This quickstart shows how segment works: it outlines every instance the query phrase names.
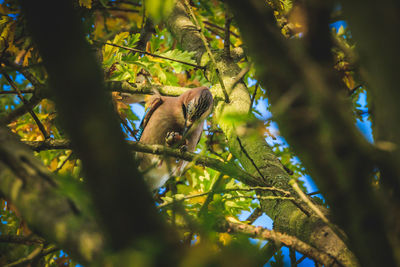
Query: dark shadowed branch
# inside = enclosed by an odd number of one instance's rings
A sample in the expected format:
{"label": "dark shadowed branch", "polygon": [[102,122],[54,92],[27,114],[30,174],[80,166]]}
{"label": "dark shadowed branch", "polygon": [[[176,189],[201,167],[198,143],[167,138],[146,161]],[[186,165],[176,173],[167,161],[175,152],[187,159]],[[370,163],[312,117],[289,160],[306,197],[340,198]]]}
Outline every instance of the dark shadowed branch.
{"label": "dark shadowed branch", "polygon": [[38,2],[21,1],[29,29],[43,59],[44,65],[48,74],[56,105],[60,118],[64,123],[65,130],[69,135],[75,152],[82,162],[88,189],[92,196],[94,205],[99,216],[99,221],[106,231],[108,240],[113,248],[118,249],[126,248],[140,240],[157,240],[156,245],[164,248],[159,250],[149,249],[148,253],[165,253],[163,257],[157,255],[151,259],[169,262],[177,255],[178,248],[174,236],[167,232],[164,222],[157,213],[150,193],[147,189],[135,162],[125,141],[109,97],[104,87],[102,71],[98,65],[94,55],[85,39],[80,20],[77,16],[70,2],[60,2],[61,6],[56,7],[58,12],[48,12],[48,7],[53,5],[52,1],[43,0]]}
{"label": "dark shadowed branch", "polygon": [[[364,140],[354,125],[350,106],[342,89],[341,84],[333,70],[329,24],[329,18],[325,15],[331,11],[332,5],[330,1],[323,2],[309,1],[307,6],[313,13],[308,22],[309,33],[300,40],[284,39],[277,26],[272,11],[268,9],[264,1],[252,1],[251,4],[232,0],[228,3],[232,8],[244,38],[257,68],[258,76],[264,87],[268,87],[274,115],[281,127],[281,131],[305,165],[325,196],[336,221],[347,233],[355,251],[364,266],[374,266],[382,264],[394,266],[393,255],[384,230],[381,207],[373,191],[371,178],[374,165],[371,146]],[[285,103],[285,108],[278,110],[273,108],[280,103]],[[301,50],[298,42],[304,42]],[[369,244],[380,244],[378,248]],[[374,222],[366,225],[365,221]]]}

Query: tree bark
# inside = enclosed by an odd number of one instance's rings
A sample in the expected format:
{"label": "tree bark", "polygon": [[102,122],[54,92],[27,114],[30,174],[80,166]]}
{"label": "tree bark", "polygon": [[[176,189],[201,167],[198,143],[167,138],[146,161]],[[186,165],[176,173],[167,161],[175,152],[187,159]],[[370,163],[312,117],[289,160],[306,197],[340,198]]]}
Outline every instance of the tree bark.
{"label": "tree bark", "polygon": [[83,263],[88,263],[99,257],[104,253],[105,243],[105,238],[98,224],[93,217],[88,214],[81,211],[79,207],[69,198],[61,194],[60,188],[52,174],[38,159],[34,157],[31,148],[20,143],[17,136],[13,136],[6,127],[0,126],[0,195],[15,205],[32,230],[41,236],[45,237],[47,241],[54,242],[64,249],[77,260]]}
{"label": "tree bark", "polygon": [[[250,96],[246,85],[241,81],[237,83],[235,87],[231,88],[241,70],[232,59],[220,53],[216,57],[217,65],[228,93],[231,102],[227,104],[222,101],[218,102],[214,110],[214,117],[224,132],[231,152],[241,163],[245,169],[256,177],[254,183],[261,186],[272,186],[288,190],[292,190],[288,184],[290,177],[263,137],[259,136],[256,140],[240,133],[236,129],[241,125],[235,125],[220,119],[229,114],[241,115],[247,114],[250,107]],[[342,264],[348,266],[353,266],[357,264],[353,255],[342,241],[335,235],[331,229],[318,218],[314,216],[308,216],[292,203],[285,201],[262,201],[262,207],[264,212],[274,220],[274,229],[297,237],[303,241],[333,256]],[[182,4],[178,2],[173,12],[168,19],[167,26],[172,33],[179,42],[183,49],[196,52],[198,62],[204,61],[207,56],[199,34]],[[220,85],[215,85],[211,90],[215,96],[223,98]]]}
{"label": "tree bark", "polygon": [[[385,226],[382,205],[372,185],[372,174],[374,166],[374,148],[369,145],[355,127],[349,103],[334,70],[329,37],[329,25],[322,15],[329,7],[329,2],[307,1],[314,13],[309,18],[313,24],[308,27],[309,32],[301,39],[284,39],[276,25],[272,11],[267,8],[265,2],[255,0],[248,3],[232,0],[228,3],[234,11],[242,33],[257,68],[257,75],[264,86],[270,89],[270,97],[275,117],[281,127],[280,129],[307,168],[326,198],[335,220],[348,235],[353,250],[363,266],[394,266],[395,262]],[[323,36],[329,38],[314,40],[320,31],[324,32]],[[319,46],[315,48],[315,42],[319,42]]]}

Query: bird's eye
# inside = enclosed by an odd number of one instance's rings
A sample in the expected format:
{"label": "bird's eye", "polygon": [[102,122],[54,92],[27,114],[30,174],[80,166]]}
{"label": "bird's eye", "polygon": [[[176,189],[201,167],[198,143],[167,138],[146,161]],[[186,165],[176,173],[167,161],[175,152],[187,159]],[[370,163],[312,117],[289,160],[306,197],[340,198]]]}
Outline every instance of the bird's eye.
{"label": "bird's eye", "polygon": [[182,110],[185,120],[187,117],[187,112],[186,108],[184,104],[182,104]]}

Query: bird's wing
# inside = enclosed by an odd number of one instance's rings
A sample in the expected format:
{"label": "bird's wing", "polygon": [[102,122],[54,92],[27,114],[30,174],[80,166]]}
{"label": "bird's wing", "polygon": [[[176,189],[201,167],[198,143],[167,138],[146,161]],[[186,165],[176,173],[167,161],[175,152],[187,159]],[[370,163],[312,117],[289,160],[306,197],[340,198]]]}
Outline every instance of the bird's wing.
{"label": "bird's wing", "polygon": [[140,139],[145,128],[152,115],[157,108],[163,103],[163,101],[160,95],[156,95],[154,96],[153,96],[149,102],[149,103],[148,107],[140,124],[138,133],[137,134],[137,140],[141,140]]}

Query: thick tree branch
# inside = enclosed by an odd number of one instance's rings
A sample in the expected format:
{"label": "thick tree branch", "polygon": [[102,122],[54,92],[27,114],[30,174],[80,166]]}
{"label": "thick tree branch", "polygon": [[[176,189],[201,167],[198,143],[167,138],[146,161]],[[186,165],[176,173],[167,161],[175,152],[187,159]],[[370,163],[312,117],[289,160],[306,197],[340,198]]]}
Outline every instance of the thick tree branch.
{"label": "thick tree branch", "polygon": [[122,249],[130,247],[134,242],[148,242],[156,244],[161,249],[157,250],[147,247],[146,253],[160,253],[151,257],[153,261],[173,262],[173,258],[179,255],[178,243],[172,234],[166,230],[166,226],[154,207],[154,202],[137,167],[138,163],[133,160],[129,149],[125,141],[116,116],[103,83],[103,72],[97,64],[96,59],[85,38],[82,28],[81,21],[77,16],[71,2],[60,2],[56,12],[49,12],[47,7],[54,6],[51,0],[32,1],[26,0],[21,2],[23,12],[33,38],[36,43],[48,74],[57,109],[65,130],[69,135],[75,152],[82,161],[87,188],[93,199],[93,203],[98,215],[99,221],[106,231],[108,240],[114,249]]}
{"label": "thick tree branch", "polygon": [[[79,208],[68,198],[60,194],[59,188],[51,173],[48,170],[38,159],[34,157],[30,149],[26,146],[20,143],[17,137],[11,135],[8,129],[4,127],[0,127],[0,195],[13,203],[31,228],[33,230],[41,236],[45,237],[47,241],[53,242],[62,247],[72,256],[83,263],[90,262],[104,253],[104,237],[96,221],[87,214],[81,213]],[[8,241],[17,242],[19,238],[2,236],[2,241]],[[31,240],[37,242],[37,237]]]}
{"label": "thick tree branch", "polygon": [[232,219],[227,218],[226,224],[221,224],[221,230],[234,233],[240,233],[245,234],[253,238],[262,239],[272,241],[278,244],[282,244],[299,252],[311,258],[316,260],[322,264],[326,266],[332,266],[337,263],[340,267],[344,265],[340,263],[335,258],[328,254],[318,250],[295,237],[286,234],[271,230],[242,223]]}
{"label": "thick tree branch", "polygon": [[[278,122],[282,127],[281,131],[291,144],[324,194],[338,223],[348,235],[355,252],[360,258],[362,264],[366,266],[387,265],[394,265],[391,249],[384,230],[381,207],[372,187],[371,177],[374,166],[371,148],[356,129],[351,116],[350,106],[347,102],[340,83],[332,68],[329,27],[327,19],[323,16],[331,7],[331,1],[324,2],[312,1],[308,2],[313,13],[309,22],[314,24],[309,27],[310,33],[301,40],[285,40],[279,31],[272,13],[262,1],[253,1],[249,4],[234,0],[229,1],[255,63],[260,81],[269,89],[272,106],[285,102],[285,109],[273,110]],[[321,31],[324,32],[319,42],[318,52],[311,42]],[[381,244],[376,247],[369,244]],[[366,221],[374,222],[366,225]]]}
{"label": "thick tree branch", "polygon": [[[178,149],[169,148],[162,145],[151,145],[143,144],[139,142],[130,142],[130,148],[135,151],[139,152],[156,154],[157,155],[165,155],[174,157],[188,161],[214,169],[239,180],[249,185],[255,185],[254,181],[255,177],[242,170],[237,166],[233,163],[229,162],[223,162],[219,160],[196,154],[189,152],[183,152]],[[69,140],[54,140],[50,139],[43,141],[24,141],[24,143],[31,147],[35,151],[39,151],[53,149],[71,149],[71,144]],[[287,192],[286,190],[280,190],[283,192]]]}
{"label": "thick tree branch", "polygon": [[214,68],[220,84],[225,100],[226,104],[230,102],[228,93],[226,89],[225,84],[221,76],[221,73],[218,66],[214,56],[211,50],[207,40],[202,32],[202,29],[196,18],[196,17],[188,1],[184,0],[185,5],[188,10],[191,17],[198,31],[200,38],[203,43],[205,49],[206,49],[207,53],[210,58]]}
{"label": "thick tree branch", "polygon": [[190,89],[190,88],[183,87],[169,86],[153,84],[141,83],[131,83],[124,81],[107,81],[105,84],[107,90],[112,91],[124,93],[135,94],[153,94],[157,90],[161,95],[172,96],[178,96]]}
{"label": "thick tree branch", "polygon": [[[238,134],[231,123],[218,119],[230,114],[248,114],[251,102],[248,90],[243,82],[239,82],[233,89],[231,86],[241,69],[233,61],[221,56],[216,59],[216,63],[221,71],[221,75],[227,88],[233,90],[228,92],[231,101],[228,105],[221,101],[219,102],[214,110],[214,117],[220,125],[227,139],[230,151],[240,162],[245,169],[257,178],[252,182],[262,187],[266,184],[283,189],[292,190],[288,184],[290,178],[277,157],[274,154],[262,136],[255,138],[250,138],[244,134]],[[270,201],[261,201],[262,206],[265,213],[274,220],[274,227],[280,231],[296,236],[302,240],[323,251],[330,253],[349,265],[355,264],[354,258],[345,245],[322,220],[314,216],[308,217],[291,202]],[[168,28],[180,43],[183,49],[196,52],[196,58],[199,62],[203,55],[206,51],[196,27],[192,22],[187,14],[183,5],[178,2],[174,10],[167,21]],[[237,139],[238,135],[242,144],[263,175],[261,178],[253,164],[243,152]],[[218,84],[212,88],[213,95],[224,97]],[[270,46],[266,44],[258,47],[267,47]],[[296,219],[296,225],[290,223]],[[254,26],[253,29],[258,29],[258,26]],[[266,5],[263,1],[262,5]],[[260,39],[258,37],[253,40]]]}
{"label": "thick tree branch", "polygon": [[[343,13],[349,23],[352,35],[358,44],[356,48],[359,55],[359,61],[367,74],[365,78],[368,84],[368,91],[373,107],[372,122],[374,140],[377,145],[392,143],[396,148],[385,155],[378,163],[380,174],[380,184],[386,192],[382,194],[386,197],[390,207],[387,218],[389,222],[388,234],[398,248],[400,245],[400,229],[399,225],[400,219],[400,171],[399,163],[400,159],[400,126],[399,122],[400,110],[397,100],[400,95],[398,88],[400,83],[400,77],[396,67],[400,59],[398,48],[400,44],[400,36],[390,33],[400,27],[400,20],[398,15],[400,8],[398,2],[389,0],[380,1],[378,5],[371,2],[358,1],[340,1],[343,7]],[[371,15],[376,23],[370,24]],[[396,260],[400,265],[400,257]]]}

